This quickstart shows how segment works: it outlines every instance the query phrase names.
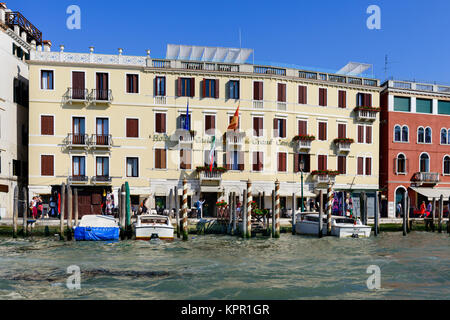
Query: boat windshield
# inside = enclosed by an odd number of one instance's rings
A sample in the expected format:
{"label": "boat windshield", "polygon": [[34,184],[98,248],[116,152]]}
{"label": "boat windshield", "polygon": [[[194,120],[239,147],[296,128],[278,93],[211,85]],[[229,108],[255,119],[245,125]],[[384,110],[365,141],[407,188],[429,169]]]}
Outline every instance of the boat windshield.
{"label": "boat windshield", "polygon": [[339,218],[335,219],[335,222],[341,224],[354,224],[354,220],[353,219],[345,218]]}
{"label": "boat windshield", "polygon": [[148,224],[167,224],[167,219],[161,218],[155,218],[152,217],[148,218],[141,218],[141,223]]}

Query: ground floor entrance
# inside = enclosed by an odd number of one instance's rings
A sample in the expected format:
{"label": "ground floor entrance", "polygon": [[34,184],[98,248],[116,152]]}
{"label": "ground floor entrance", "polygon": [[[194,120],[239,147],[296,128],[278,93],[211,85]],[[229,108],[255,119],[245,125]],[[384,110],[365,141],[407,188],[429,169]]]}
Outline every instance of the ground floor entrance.
{"label": "ground floor entrance", "polygon": [[201,194],[201,198],[205,201],[203,205],[203,217],[215,217],[217,216],[216,211],[216,203],[218,199],[218,193],[209,192],[205,192]]}

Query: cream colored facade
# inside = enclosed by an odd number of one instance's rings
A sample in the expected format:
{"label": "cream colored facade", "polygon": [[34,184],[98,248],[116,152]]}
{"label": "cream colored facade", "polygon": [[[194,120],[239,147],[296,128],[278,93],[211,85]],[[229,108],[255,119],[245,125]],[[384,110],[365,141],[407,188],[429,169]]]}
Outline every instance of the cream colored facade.
{"label": "cream colored facade", "polygon": [[[81,186],[94,185],[92,178],[96,176],[96,156],[109,157],[109,174],[112,182],[96,186],[111,187],[116,196],[118,188],[128,180],[132,194],[141,196],[168,196],[172,187],[182,188],[182,179],[187,178],[192,204],[207,192],[219,192],[218,197],[225,197],[231,192],[242,193],[249,178],[253,184],[253,195],[265,192],[267,208],[270,204],[270,196],[277,178],[281,184],[281,195],[286,197],[286,208],[291,208],[293,192],[300,198],[300,173],[294,173],[294,153],[298,152],[291,141],[298,133],[298,120],[307,120],[307,133],[316,136],[309,151],[300,151],[310,155],[310,171],[318,170],[318,155],[327,155],[328,170],[337,170],[337,151],[333,139],[338,138],[338,123],[346,124],[347,137],[355,140],[347,154],[346,174],[337,176],[334,189],[373,192],[378,189],[379,155],[379,114],[370,121],[360,121],[355,110],[358,93],[372,94],[373,107],[379,107],[379,89],[377,80],[343,76],[337,83],[336,76],[324,74],[327,80],[307,79],[299,70],[267,67],[259,68],[250,64],[235,64],[201,63],[152,59],[148,57],[128,57],[120,55],[96,55],[91,48],[90,54],[34,51],[30,61],[29,186],[30,195],[50,193],[52,186],[70,182],[68,178],[72,175],[72,157],[85,156],[87,182]],[[240,105],[240,130],[246,133],[241,149],[244,153],[244,170],[222,173],[217,187],[211,187],[215,182],[201,181],[195,168],[204,164],[205,150],[210,150],[211,135],[205,134],[205,115],[214,115],[217,157],[217,166],[224,166],[224,152],[227,145],[222,142],[223,135],[238,105]],[[96,118],[108,118],[113,144],[111,148],[68,148],[64,141],[72,131],[72,117],[85,117],[85,132],[90,136],[96,133]],[[69,103],[63,98],[72,84],[72,71],[85,71],[85,87],[89,92],[96,87],[96,72],[107,73],[113,100],[109,103],[75,102]],[[180,170],[180,145],[176,134],[177,117],[185,113],[188,100],[191,117],[191,129],[196,131],[192,147],[192,170]],[[177,97],[177,81],[180,77],[195,78],[195,97]],[[217,79],[219,84],[219,98],[203,98],[201,92],[203,79]],[[304,195],[311,197],[327,185],[318,185],[314,176],[304,173]],[[41,155],[54,155],[54,176],[41,176]],[[358,124],[372,126],[372,144],[357,143]],[[371,175],[357,175],[357,157],[370,157],[372,161]],[[54,116],[54,135],[41,135],[41,115]],[[139,119],[139,138],[126,138],[126,118]],[[139,161],[139,177],[127,178],[126,157],[137,157]],[[52,70],[54,77],[54,90],[41,89],[41,70]],[[167,149],[167,169],[155,169],[155,148]],[[274,117],[286,120],[286,138],[273,138]],[[126,93],[126,74],[138,74],[139,93]],[[155,113],[166,113],[166,134],[155,134]],[[166,80],[166,97],[155,97],[155,76],[164,76]],[[227,82],[238,79],[240,100],[227,98]],[[253,154],[256,150],[263,152],[263,172],[252,171]],[[253,117],[263,117],[264,137],[254,137]],[[254,101],[254,81],[263,81],[263,104]],[[287,172],[278,172],[277,152],[287,152]],[[327,122],[327,141],[318,141],[318,122]],[[299,85],[307,86],[307,104],[298,104]],[[278,83],[286,84],[286,103],[278,103]],[[327,107],[319,106],[319,88],[327,88]],[[346,91],[346,108],[338,108],[338,90]],[[321,73],[311,73],[320,79]]]}

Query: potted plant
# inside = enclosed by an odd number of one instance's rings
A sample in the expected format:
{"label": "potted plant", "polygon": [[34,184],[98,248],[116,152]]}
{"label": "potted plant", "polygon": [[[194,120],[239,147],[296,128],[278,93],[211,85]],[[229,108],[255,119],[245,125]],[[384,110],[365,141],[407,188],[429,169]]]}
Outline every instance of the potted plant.
{"label": "potted plant", "polygon": [[[223,173],[229,171],[226,168],[222,167],[213,167],[212,170],[214,172],[221,172]],[[210,168],[208,167],[203,166],[200,166],[196,167],[196,169],[197,172],[210,171]]]}
{"label": "potted plant", "polygon": [[293,141],[314,141],[316,139],[314,135],[311,135],[308,134],[304,135],[298,135],[293,138]]}
{"label": "potted plant", "polygon": [[380,108],[379,107],[363,106],[359,106],[355,108],[356,111],[361,110],[365,111],[380,112]]}
{"label": "potted plant", "polygon": [[339,175],[339,171],[331,170],[315,170],[311,172],[311,175],[322,175],[335,176]]}
{"label": "potted plant", "polygon": [[336,144],[341,143],[354,143],[354,139],[350,138],[337,138],[332,141]]}

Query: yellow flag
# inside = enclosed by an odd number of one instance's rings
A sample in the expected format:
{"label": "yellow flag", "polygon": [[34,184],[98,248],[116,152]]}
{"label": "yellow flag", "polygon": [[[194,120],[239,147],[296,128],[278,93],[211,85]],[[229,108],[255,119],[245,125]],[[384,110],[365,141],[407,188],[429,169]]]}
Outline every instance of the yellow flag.
{"label": "yellow flag", "polygon": [[237,109],[233,117],[232,118],[228,127],[227,130],[236,130],[238,129],[239,121],[239,110],[240,104],[239,104]]}

